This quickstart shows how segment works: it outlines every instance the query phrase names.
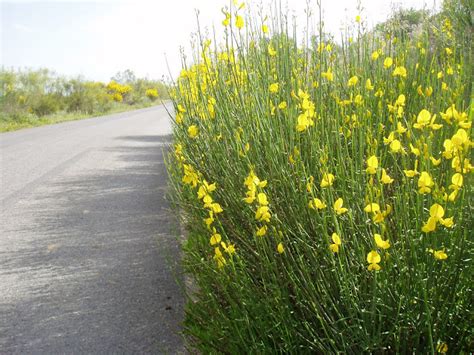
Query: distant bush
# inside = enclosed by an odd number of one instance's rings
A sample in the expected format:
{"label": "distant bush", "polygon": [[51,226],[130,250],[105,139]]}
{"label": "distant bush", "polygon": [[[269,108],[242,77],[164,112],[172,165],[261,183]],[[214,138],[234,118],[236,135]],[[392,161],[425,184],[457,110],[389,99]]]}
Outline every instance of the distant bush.
{"label": "distant bush", "polygon": [[117,107],[121,107],[147,105],[159,98],[164,99],[168,98],[167,87],[164,83],[144,78],[136,78],[132,71],[128,70],[116,74],[107,85],[101,82],[87,81],[81,78],[67,78],[56,74],[48,69],[32,70],[17,70],[0,68],[0,122],[33,122],[42,117],[62,113],[74,113],[90,115],[105,113]]}

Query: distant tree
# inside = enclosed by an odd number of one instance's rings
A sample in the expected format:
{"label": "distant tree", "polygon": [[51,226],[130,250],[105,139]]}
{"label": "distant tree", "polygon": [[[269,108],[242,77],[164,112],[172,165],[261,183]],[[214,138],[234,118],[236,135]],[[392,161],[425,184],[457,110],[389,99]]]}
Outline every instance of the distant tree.
{"label": "distant tree", "polygon": [[125,69],[127,70],[117,72],[111,79],[111,80],[123,85],[128,84],[134,84],[137,79],[136,76],[132,70],[128,69]]}

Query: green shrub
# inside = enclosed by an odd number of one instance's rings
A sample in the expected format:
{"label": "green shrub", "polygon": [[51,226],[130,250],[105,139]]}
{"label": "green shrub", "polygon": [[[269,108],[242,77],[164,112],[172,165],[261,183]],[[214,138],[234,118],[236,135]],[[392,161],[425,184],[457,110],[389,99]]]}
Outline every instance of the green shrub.
{"label": "green shrub", "polygon": [[305,39],[306,46],[298,46],[297,31],[289,28],[286,14],[279,13],[262,21],[243,14],[241,9],[224,10],[225,37],[223,46],[199,37],[193,63],[186,63],[171,93],[176,113],[173,126],[174,148],[167,161],[173,198],[187,232],[184,261],[185,270],[194,278],[197,288],[186,306],[185,331],[194,346],[205,353],[444,353],[467,353],[474,348],[473,309],[472,169],[470,162],[472,107],[463,94],[467,83],[463,72],[471,66],[456,49],[455,37],[447,47],[441,37],[452,35],[447,27],[432,32],[429,18],[423,30],[413,35],[386,37],[377,32],[363,32],[364,24],[358,15],[354,24],[356,34],[339,45],[320,32]]}

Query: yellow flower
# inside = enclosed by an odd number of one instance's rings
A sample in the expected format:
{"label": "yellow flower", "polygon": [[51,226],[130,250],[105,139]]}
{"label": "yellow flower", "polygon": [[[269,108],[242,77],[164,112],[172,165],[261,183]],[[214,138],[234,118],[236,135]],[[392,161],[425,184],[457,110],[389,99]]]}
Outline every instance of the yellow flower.
{"label": "yellow flower", "polygon": [[374,61],[378,59],[380,54],[379,53],[378,51],[374,51],[373,53],[372,51],[371,58],[373,61]]}
{"label": "yellow flower", "polygon": [[226,16],[224,20],[222,21],[222,25],[225,27],[229,26],[230,22],[231,16],[230,14],[226,12],[225,15]]}
{"label": "yellow flower", "polygon": [[218,268],[221,268],[225,266],[226,262],[226,261],[218,245],[215,249],[215,254],[213,258],[217,262]]}
{"label": "yellow flower", "polygon": [[338,198],[334,203],[333,207],[337,215],[340,215],[348,211],[348,209],[343,207],[343,200],[342,198]]}
{"label": "yellow flower", "polygon": [[383,184],[389,184],[393,183],[394,179],[390,177],[387,173],[385,169],[382,169],[382,173],[381,180]]}
{"label": "yellow flower", "polygon": [[268,223],[270,222],[271,215],[268,206],[259,206],[255,214],[255,216],[256,220],[260,221],[264,221]]}
{"label": "yellow flower", "polygon": [[357,85],[358,81],[358,77],[357,76],[353,76],[348,80],[348,84],[347,84],[349,87]]}
{"label": "yellow flower", "polygon": [[221,245],[224,250],[227,254],[232,255],[235,253],[235,246],[232,244],[227,245],[225,242],[221,242]]}
{"label": "yellow flower", "polygon": [[322,188],[330,186],[332,186],[333,182],[335,178],[335,177],[333,174],[329,173],[324,173],[323,176],[322,180],[320,184],[320,185]]}
{"label": "yellow flower", "polygon": [[268,52],[270,56],[276,56],[277,52],[276,51],[273,47],[271,43],[268,46]]}
{"label": "yellow flower", "polygon": [[308,206],[311,209],[323,209],[327,207],[326,204],[319,199],[317,198],[313,198],[313,199],[309,201]]}
{"label": "yellow flower", "polygon": [[365,86],[366,90],[371,91],[375,88],[374,87],[371,82],[371,79],[370,78],[366,80],[366,82]]}
{"label": "yellow flower", "polygon": [[375,213],[380,211],[380,206],[376,203],[369,203],[364,209],[364,211],[368,213],[370,212]]}
{"label": "yellow flower", "polygon": [[434,185],[434,183],[431,177],[428,172],[424,171],[422,171],[418,181],[419,193],[423,194],[432,192],[431,191],[431,189]]}
{"label": "yellow flower", "polygon": [[280,242],[277,247],[277,251],[280,255],[281,254],[284,252],[284,247],[282,243]]}
{"label": "yellow flower", "polygon": [[198,194],[198,199],[203,199],[208,193],[212,192],[216,189],[216,185],[215,183],[211,184],[207,184],[209,183],[205,180],[203,180],[203,184],[199,187]]}
{"label": "yellow flower", "polygon": [[430,156],[430,160],[431,162],[434,166],[438,166],[441,162],[441,159],[436,159],[432,156]]}
{"label": "yellow flower", "polygon": [[378,167],[378,160],[376,156],[374,155],[373,155],[367,159],[367,166],[366,171],[367,173],[372,175],[376,174],[376,171]]}
{"label": "yellow flower", "polygon": [[397,132],[400,134],[402,134],[406,132],[407,130],[402,124],[401,122],[397,122]]}
{"label": "yellow flower", "polygon": [[437,352],[443,354],[448,352],[448,345],[446,343],[442,342],[437,345]]}
{"label": "yellow flower", "polygon": [[390,68],[392,66],[393,62],[392,58],[390,57],[386,57],[383,64],[386,69]]}
{"label": "yellow flower", "polygon": [[223,210],[219,203],[212,203],[210,207],[212,211],[216,214],[223,212]]}
{"label": "yellow flower", "polygon": [[315,125],[314,124],[314,121],[309,117],[308,112],[307,110],[306,112],[301,114],[298,116],[298,120],[296,128],[298,132],[300,132],[304,131],[311,126]]}
{"label": "yellow flower", "polygon": [[426,126],[430,124],[431,117],[431,113],[427,110],[426,109],[422,109],[418,115],[417,118],[417,122],[412,126],[417,129],[422,129]]}
{"label": "yellow flower", "polygon": [[341,244],[341,240],[338,234],[337,233],[333,233],[331,237],[333,243],[329,245],[330,250],[334,253],[338,253],[339,252],[339,248],[342,243]]}
{"label": "yellow flower", "polygon": [[399,140],[395,139],[390,144],[390,150],[395,153],[400,152],[401,148],[401,144]]}
{"label": "yellow flower", "polygon": [[238,15],[236,16],[236,20],[235,24],[236,26],[239,30],[243,28],[244,26],[244,20],[242,16]]}
{"label": "yellow flower", "polygon": [[403,66],[397,66],[394,70],[392,74],[392,76],[400,76],[404,78],[406,78],[407,74],[407,71],[405,67]]}
{"label": "yellow flower", "polygon": [[425,91],[426,96],[428,96],[428,97],[432,95],[433,91],[433,88],[430,86],[426,88]]}
{"label": "yellow flower", "polygon": [[210,229],[211,224],[215,221],[214,220],[213,215],[214,215],[212,210],[210,211],[209,212],[209,217],[204,219],[204,221],[208,229]]}
{"label": "yellow flower", "polygon": [[462,149],[465,145],[467,146],[470,142],[469,137],[467,133],[464,129],[461,128],[452,136],[451,141],[456,148],[458,149]]}
{"label": "yellow flower", "polygon": [[279,103],[278,108],[281,110],[283,110],[287,108],[287,102],[285,101],[283,101]]}
{"label": "yellow flower", "polygon": [[266,235],[267,231],[267,229],[268,229],[266,225],[263,226],[257,229],[256,235],[261,237],[265,235]]}
{"label": "yellow flower", "polygon": [[219,244],[221,241],[221,235],[217,233],[215,233],[211,236],[210,240],[210,244],[213,245]]}
{"label": "yellow flower", "polygon": [[244,200],[247,204],[251,204],[255,201],[256,197],[256,191],[257,190],[253,189],[246,192],[246,198],[245,196]]}
{"label": "yellow flower", "polygon": [[261,28],[263,33],[266,34],[269,32],[268,26],[264,24],[263,24]]}
{"label": "yellow flower", "polygon": [[362,18],[358,15],[356,15],[355,20],[355,22],[360,23],[361,19]]}
{"label": "yellow flower", "polygon": [[333,74],[331,68],[328,68],[326,72],[322,72],[321,75],[322,77],[327,79],[329,81],[333,81]]}
{"label": "yellow flower", "polygon": [[432,217],[429,217],[427,222],[423,225],[422,230],[425,233],[429,233],[433,231],[435,231],[437,223],[436,218]]}
{"label": "yellow flower", "polygon": [[196,125],[192,125],[188,127],[188,134],[190,138],[194,138],[199,134],[199,130],[197,126]]}
{"label": "yellow flower", "polygon": [[421,155],[420,154],[420,150],[419,149],[415,147],[410,143],[410,149],[413,154],[417,156]]}
{"label": "yellow flower", "polygon": [[381,268],[378,264],[380,263],[381,259],[381,258],[377,251],[373,250],[367,254],[367,262],[369,263],[368,270],[371,271],[377,271],[381,269]]}
{"label": "yellow flower", "polygon": [[385,250],[389,248],[390,248],[390,242],[387,240],[383,240],[380,234],[374,234],[374,239],[377,246],[378,247]]}
{"label": "yellow flower", "polygon": [[262,193],[258,193],[257,197],[259,205],[261,206],[265,206],[268,205],[268,201],[267,197],[265,193],[261,192]]}
{"label": "yellow flower", "polygon": [[431,252],[435,258],[435,259],[440,260],[444,260],[448,258],[448,255],[446,254],[444,249],[440,250],[436,250],[430,249],[429,252]]}
{"label": "yellow flower", "polygon": [[452,176],[451,181],[452,183],[449,188],[453,190],[457,190],[461,188],[463,185],[463,175],[459,173],[456,173]]}
{"label": "yellow flower", "polygon": [[272,83],[274,84],[270,84],[269,89],[270,92],[273,93],[277,93],[279,89],[279,84],[277,83]]}

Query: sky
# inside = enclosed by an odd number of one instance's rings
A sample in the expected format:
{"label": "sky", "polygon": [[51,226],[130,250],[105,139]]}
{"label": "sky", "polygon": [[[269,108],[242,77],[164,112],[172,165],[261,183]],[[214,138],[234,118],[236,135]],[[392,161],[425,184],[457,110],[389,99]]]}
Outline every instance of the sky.
{"label": "sky", "polygon": [[[139,77],[147,77],[153,79],[165,79],[177,76],[181,67],[180,47],[189,55],[191,36],[197,30],[196,10],[199,9],[199,22],[204,32],[216,29],[218,37],[222,34],[223,7],[229,5],[230,0],[143,0],[115,1],[111,0],[81,1],[12,1],[0,0],[1,11],[0,44],[1,65],[8,68],[46,68],[70,77],[81,76],[89,80],[108,81],[116,72],[130,69]],[[368,27],[385,20],[394,6],[432,10],[439,7],[440,0],[360,0],[364,8],[360,15]],[[322,0],[323,18],[327,30],[335,34],[340,33],[342,22],[351,22],[358,13],[356,0]],[[308,0],[289,0],[281,0],[284,8],[288,8],[297,19],[305,19],[304,10]],[[261,8],[264,12],[271,8],[272,0],[246,1],[245,11]],[[316,2],[312,1],[311,6],[315,9]]]}

